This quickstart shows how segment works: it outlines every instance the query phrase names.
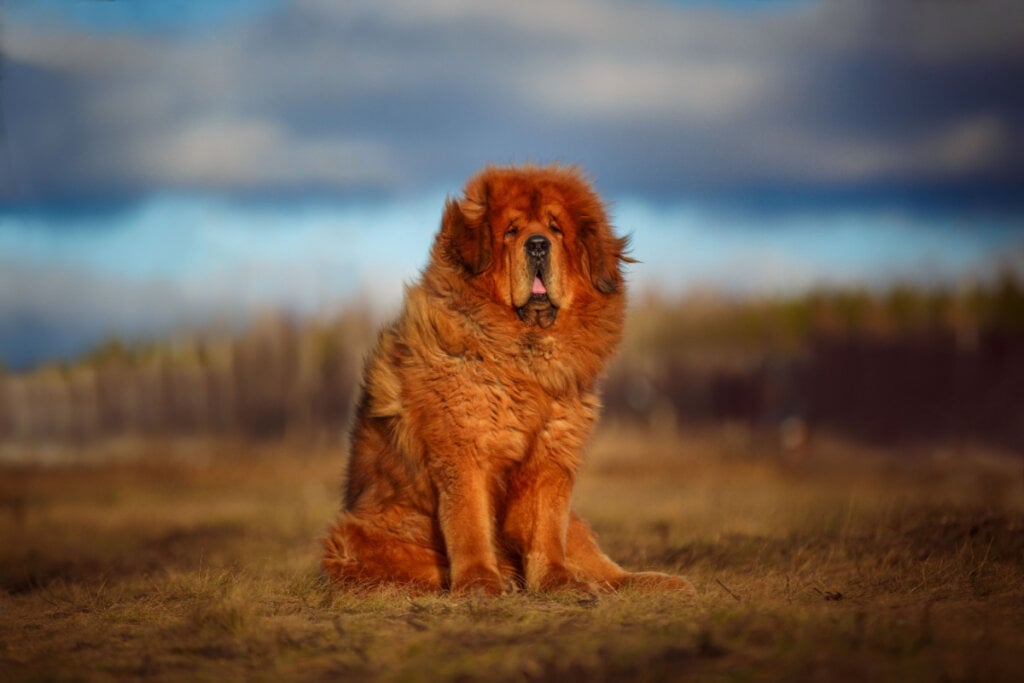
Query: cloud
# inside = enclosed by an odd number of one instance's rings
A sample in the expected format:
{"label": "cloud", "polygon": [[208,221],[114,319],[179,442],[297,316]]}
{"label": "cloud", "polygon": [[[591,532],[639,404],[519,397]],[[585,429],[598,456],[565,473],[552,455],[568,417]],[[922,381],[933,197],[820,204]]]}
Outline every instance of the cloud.
{"label": "cloud", "polygon": [[141,31],[130,26],[100,31],[73,21],[56,22],[32,13],[10,12],[4,36],[4,111],[8,140],[0,192],[10,198],[137,196],[168,189],[206,189],[219,192],[418,192],[456,187],[483,162],[559,159],[583,163],[611,194],[659,199],[722,194],[740,201],[753,190],[800,196],[864,189],[900,196],[906,187],[924,187],[951,200],[986,190],[1005,202],[1014,179],[1024,174],[1024,101],[1012,85],[1024,80],[1024,8],[1013,0],[781,3],[754,11],[737,2],[722,9],[709,3],[545,2],[404,2],[346,3],[306,0],[287,4],[261,3],[261,10],[216,21],[209,30]]}
{"label": "cloud", "polygon": [[108,337],[152,338],[189,328],[242,324],[266,309],[283,310],[306,316],[329,313],[349,304],[385,311],[398,303],[403,285],[424,264],[444,197],[434,195],[398,203],[258,205],[170,195],[153,197],[128,210],[66,216],[60,212],[0,210],[0,361],[22,368],[43,359],[78,354]]}
{"label": "cloud", "polygon": [[[263,205],[190,196],[154,196],[128,210],[67,215],[52,211],[0,210],[0,360],[21,368],[43,359],[78,354],[108,337],[151,338],[190,328],[242,324],[265,309],[286,310],[304,316],[333,312],[351,304],[378,311],[395,310],[405,282],[414,280],[426,261],[445,197],[428,193],[400,201],[271,203]],[[896,280],[954,283],[965,275],[987,276],[997,255],[1020,254],[1020,234],[1010,219],[969,223],[952,216],[942,220],[889,211],[810,210],[797,214],[767,217],[761,213],[682,204],[667,207],[647,201],[626,200],[613,207],[613,218],[622,233],[632,233],[636,263],[627,269],[632,292],[679,292],[705,287],[736,294],[757,295],[798,292],[817,285],[883,286]]]}
{"label": "cloud", "polygon": [[140,148],[134,158],[121,158],[120,167],[134,170],[159,183],[176,186],[241,188],[290,187],[307,185],[372,186],[383,184],[399,176],[399,171],[388,150],[374,143],[330,137],[323,139],[305,139],[271,120],[200,120],[178,131],[171,132],[147,147]]}
{"label": "cloud", "polygon": [[[637,264],[630,274],[636,290],[707,285],[746,293],[798,289],[816,284],[882,282],[901,277],[956,277],[990,268],[992,256],[1020,245],[1024,159],[1024,4],[1014,0],[867,0],[863,2],[633,2],[609,0],[482,2],[474,0],[343,2],[312,0],[213,3],[184,0],[151,16],[134,3],[40,1],[4,4],[0,114],[0,357],[21,359],[71,353],[109,334],[154,335],[192,321],[239,317],[269,305],[309,313],[356,300],[391,306],[421,265],[444,198],[484,163],[561,160],[582,163],[611,202],[623,230],[635,233]],[[76,213],[82,202],[106,201],[117,210]]]}
{"label": "cloud", "polygon": [[741,64],[684,65],[634,59],[629,61],[589,55],[539,72],[533,79],[531,94],[538,99],[534,106],[541,106],[566,118],[611,123],[627,123],[636,119],[660,119],[667,122],[684,119],[705,124],[722,116],[731,116],[758,102],[769,79],[760,69]]}
{"label": "cloud", "polygon": [[696,205],[670,207],[627,201],[616,208],[617,224],[633,231],[634,254],[641,263],[632,269],[631,279],[639,291],[680,292],[705,287],[746,296],[801,292],[814,287],[884,287],[901,281],[925,285],[955,285],[964,277],[990,277],[996,258],[1022,244],[1018,225],[1014,219],[993,220],[963,219],[951,214],[941,219],[886,209],[818,209],[768,216],[756,211],[732,210]]}

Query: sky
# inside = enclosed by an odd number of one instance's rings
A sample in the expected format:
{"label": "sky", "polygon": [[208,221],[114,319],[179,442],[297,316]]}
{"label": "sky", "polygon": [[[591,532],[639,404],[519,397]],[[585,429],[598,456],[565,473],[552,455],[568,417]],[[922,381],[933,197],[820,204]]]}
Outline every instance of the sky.
{"label": "sky", "polygon": [[1024,261],[1024,3],[1014,0],[590,0],[483,2],[470,0],[339,2],[331,0],[0,0],[0,362],[15,369],[73,356],[108,337],[147,338],[216,323],[239,323],[268,307],[317,316],[354,304],[392,310],[424,262],[445,199],[485,163],[579,163],[607,200],[618,229],[634,236],[633,291],[680,295],[698,288],[751,296],[800,292],[817,286],[884,286],[893,282],[960,283]]}

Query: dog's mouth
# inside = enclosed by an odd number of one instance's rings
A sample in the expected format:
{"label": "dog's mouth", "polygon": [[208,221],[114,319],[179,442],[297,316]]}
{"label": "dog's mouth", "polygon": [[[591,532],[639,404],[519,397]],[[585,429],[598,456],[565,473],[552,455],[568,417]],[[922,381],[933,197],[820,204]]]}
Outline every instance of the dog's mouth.
{"label": "dog's mouth", "polygon": [[520,319],[529,324],[536,324],[542,327],[547,327],[554,323],[558,312],[558,307],[550,297],[546,280],[548,276],[542,264],[533,268],[534,274],[529,298],[524,305],[516,309]]}

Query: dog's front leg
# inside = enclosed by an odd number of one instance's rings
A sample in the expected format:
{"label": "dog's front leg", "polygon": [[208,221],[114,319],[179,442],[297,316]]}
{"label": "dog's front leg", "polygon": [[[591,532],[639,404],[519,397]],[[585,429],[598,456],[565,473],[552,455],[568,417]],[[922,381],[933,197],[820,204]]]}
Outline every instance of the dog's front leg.
{"label": "dog's front leg", "polygon": [[494,545],[493,510],[485,473],[477,467],[468,467],[462,462],[458,466],[441,464],[434,474],[438,492],[438,515],[450,566],[450,589],[456,593],[479,591],[492,595],[503,593],[504,585],[498,570]]}
{"label": "dog's front leg", "polygon": [[570,502],[574,475],[550,458],[538,458],[524,464],[510,481],[503,530],[504,538],[521,554],[526,588],[533,590],[547,591],[560,590],[580,590],[592,592],[596,589],[592,584],[577,579],[566,567],[566,544]]}

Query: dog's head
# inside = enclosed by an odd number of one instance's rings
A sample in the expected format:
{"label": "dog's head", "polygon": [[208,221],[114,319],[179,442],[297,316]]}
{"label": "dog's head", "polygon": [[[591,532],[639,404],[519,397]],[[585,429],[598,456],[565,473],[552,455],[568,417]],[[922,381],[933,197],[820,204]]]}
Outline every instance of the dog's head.
{"label": "dog's head", "polygon": [[525,324],[547,327],[555,323],[560,311],[597,298],[621,295],[624,284],[619,262],[631,260],[626,256],[627,239],[616,237],[609,223],[603,203],[577,170],[560,166],[528,167],[489,167],[467,182],[462,200],[448,200],[438,240],[443,257],[462,272],[469,282],[515,312]]}

